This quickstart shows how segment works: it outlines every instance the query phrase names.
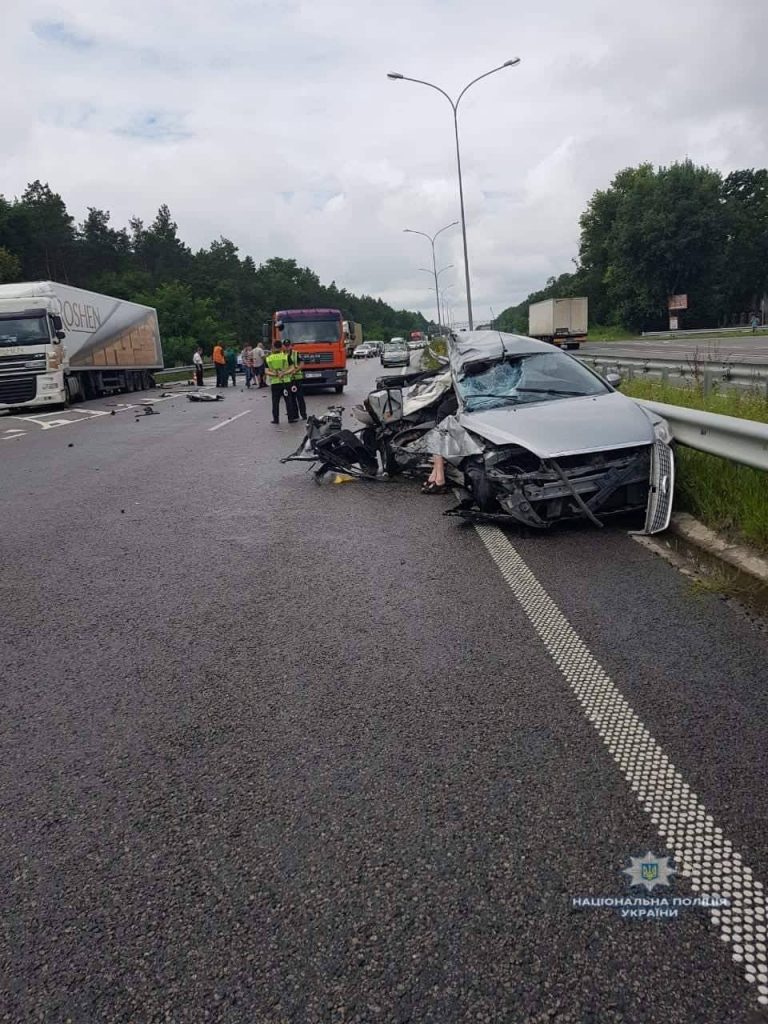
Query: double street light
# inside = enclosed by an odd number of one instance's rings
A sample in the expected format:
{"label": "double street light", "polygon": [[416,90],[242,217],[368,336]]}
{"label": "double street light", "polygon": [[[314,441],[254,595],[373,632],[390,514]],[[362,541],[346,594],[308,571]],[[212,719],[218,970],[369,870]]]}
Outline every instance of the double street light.
{"label": "double street light", "polygon": [[430,241],[432,253],[432,273],[434,278],[437,312],[437,320],[438,328],[440,325],[440,307],[438,283],[438,272],[436,267],[435,244],[435,239],[445,230],[458,224],[458,221],[454,221],[438,230],[434,235],[430,235],[424,232],[411,229],[404,229],[404,233],[412,233],[420,235],[426,238]]}
{"label": "double street light", "polygon": [[[445,90],[433,83],[409,77],[397,72],[388,72],[387,77],[393,80],[402,80],[424,85],[437,91],[447,99],[452,109],[454,121],[456,151],[460,204],[464,259],[466,292],[469,329],[473,330],[473,323],[470,278],[467,243],[461,163],[458,127],[458,108],[461,100],[470,87],[479,81],[493,74],[506,68],[515,66],[520,63],[520,58],[516,57],[474,79],[465,86],[454,101]],[[433,246],[433,262],[434,260],[434,244]],[[439,313],[439,297],[438,299],[438,315]]]}
{"label": "double street light", "polygon": [[[445,289],[445,287],[437,292],[437,297],[438,321],[437,319],[438,328],[442,334],[442,328],[446,322],[442,313],[443,303],[442,301]],[[439,278],[441,274],[447,270],[452,269],[454,265],[451,264],[444,267],[437,271],[438,286],[439,288]],[[418,268],[418,269],[431,275],[434,272],[423,268]],[[451,287],[450,283],[447,287]]]}

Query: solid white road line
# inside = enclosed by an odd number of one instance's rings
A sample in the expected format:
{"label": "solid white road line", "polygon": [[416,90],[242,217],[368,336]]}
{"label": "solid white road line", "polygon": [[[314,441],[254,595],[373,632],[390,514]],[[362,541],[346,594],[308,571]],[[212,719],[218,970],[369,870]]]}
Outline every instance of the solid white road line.
{"label": "solid white road line", "polygon": [[210,428],[208,428],[210,432],[215,431],[231,423],[245,415],[253,411],[254,410],[248,409]]}
{"label": "solid white road line", "polygon": [[496,527],[476,525],[476,529],[505,580],[579,702],[587,718],[597,732],[673,856],[678,874],[687,875],[696,894],[727,897],[731,906],[709,911],[723,941],[731,944],[733,961],[742,965],[746,981],[757,985],[759,1004],[768,1005],[768,963],[766,955],[768,906],[762,883],[757,880],[699,800],[545,590],[504,533]]}

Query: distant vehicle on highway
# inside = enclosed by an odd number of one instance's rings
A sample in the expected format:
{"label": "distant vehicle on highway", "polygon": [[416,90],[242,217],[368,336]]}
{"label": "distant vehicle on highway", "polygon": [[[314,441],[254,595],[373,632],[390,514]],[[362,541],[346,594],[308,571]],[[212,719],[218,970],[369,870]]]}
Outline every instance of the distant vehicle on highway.
{"label": "distant vehicle on highway", "polygon": [[346,349],[348,355],[353,355],[355,348],[363,343],[363,332],[361,324],[350,320],[344,320],[342,325],[344,334]]}
{"label": "distant vehicle on highway", "polygon": [[384,346],[384,342],[380,340],[369,340],[367,344],[372,347],[374,355],[380,355],[381,351],[382,351]]}
{"label": "distant vehicle on highway", "polygon": [[579,349],[581,342],[587,340],[588,322],[588,297],[572,297],[571,298],[549,299],[529,305],[529,336],[568,349]]}
{"label": "distant vehicle on highway", "polygon": [[355,348],[352,355],[354,359],[367,358],[375,355],[377,350],[375,346],[368,342],[365,342]]}
{"label": "distant vehicle on highway", "polygon": [[410,366],[410,352],[404,338],[394,339],[389,343],[385,345],[380,357],[382,366]]}

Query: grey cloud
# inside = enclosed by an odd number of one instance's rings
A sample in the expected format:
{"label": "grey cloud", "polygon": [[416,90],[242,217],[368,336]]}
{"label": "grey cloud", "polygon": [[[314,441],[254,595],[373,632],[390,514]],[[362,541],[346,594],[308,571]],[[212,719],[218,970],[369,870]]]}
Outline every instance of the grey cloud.
{"label": "grey cloud", "polygon": [[[17,44],[6,48],[6,72],[19,87],[19,102],[0,108],[0,127],[15,143],[0,154],[2,189],[17,194],[32,178],[50,179],[79,218],[89,204],[111,208],[115,222],[136,214],[149,218],[167,201],[185,239],[195,248],[224,233],[258,261],[272,255],[293,256],[329,281],[432,313],[434,300],[428,276],[417,271],[429,256],[401,231],[405,226],[431,232],[458,217],[452,118],[446,101],[426,88],[385,79],[389,68],[436,82],[453,95],[471,78],[513,54],[523,57],[520,67],[479,82],[463,100],[460,121],[473,287],[479,317],[517,301],[551,276],[571,269],[578,246],[578,218],[594,189],[606,186],[620,168],[646,159],[663,164],[687,156],[726,170],[768,162],[765,124],[768,64],[762,51],[764,0],[700,0],[695,4],[650,0],[632,6],[610,0],[558,0],[511,8],[507,0],[388,0],[357,0],[353,18],[343,0],[316,0],[311,4],[279,0],[157,1],[79,0],[77,22],[53,20],[46,0],[30,0],[3,28]],[[448,232],[440,238],[439,260],[457,268],[443,276],[457,316],[463,314],[461,233]],[[52,47],[72,50],[72,59],[48,59]]]}

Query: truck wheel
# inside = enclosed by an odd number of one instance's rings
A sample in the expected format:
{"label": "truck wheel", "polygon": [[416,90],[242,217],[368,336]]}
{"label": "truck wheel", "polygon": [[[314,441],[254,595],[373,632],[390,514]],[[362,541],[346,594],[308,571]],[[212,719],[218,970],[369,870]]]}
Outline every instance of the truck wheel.
{"label": "truck wheel", "polygon": [[337,384],[334,388],[334,393],[339,394],[343,393],[344,388],[344,384]]}

